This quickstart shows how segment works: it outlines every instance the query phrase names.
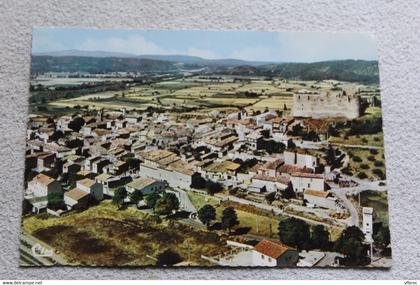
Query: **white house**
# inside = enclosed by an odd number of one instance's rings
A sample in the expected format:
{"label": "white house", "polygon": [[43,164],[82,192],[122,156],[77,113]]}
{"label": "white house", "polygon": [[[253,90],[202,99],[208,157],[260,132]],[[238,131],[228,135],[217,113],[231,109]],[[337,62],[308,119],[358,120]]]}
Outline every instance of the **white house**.
{"label": "white house", "polygon": [[72,209],[81,209],[85,208],[88,204],[90,194],[82,190],[77,188],[74,188],[64,193],[64,202],[69,210]]}
{"label": "white house", "polygon": [[103,188],[101,184],[91,179],[87,178],[86,178],[76,182],[76,188],[77,188],[93,196],[95,199],[99,201],[103,199]]}
{"label": "white house", "polygon": [[276,267],[280,267],[293,266],[297,264],[299,257],[298,251],[283,244],[265,239],[261,241],[254,247],[252,257],[252,265],[255,266]]}
{"label": "white house", "polygon": [[312,155],[288,151],[284,151],[284,160],[285,164],[291,165],[295,165],[302,168],[308,168],[314,170],[318,167],[318,158]]}
{"label": "white house", "polygon": [[333,210],[337,208],[336,203],[336,199],[331,192],[319,191],[308,189],[304,191],[304,199],[311,205],[315,207],[317,207],[329,209],[333,209]]}
{"label": "white house", "polygon": [[305,190],[310,189],[318,191],[325,191],[326,189],[326,184],[323,175],[319,174],[308,173],[294,172],[296,173],[292,173],[291,177],[290,177],[293,188],[296,193],[300,194],[304,192]]}
{"label": "white house", "polygon": [[263,184],[268,192],[276,192],[279,190],[285,190],[288,186],[290,182],[289,178],[285,176],[273,177],[259,174],[251,178],[253,183],[258,183]]}
{"label": "white house", "polygon": [[250,148],[254,150],[258,150],[261,146],[262,139],[262,135],[256,132],[255,132],[248,134],[245,138],[245,139],[247,143],[250,147]]}
{"label": "white house", "polygon": [[26,193],[28,196],[39,197],[45,197],[49,195],[47,194],[54,193],[61,193],[62,189],[61,184],[53,178],[50,177],[41,173],[36,176],[28,183],[28,187]]}
{"label": "white house", "polygon": [[132,193],[136,190],[140,190],[141,191],[143,195],[147,195],[153,192],[162,192],[165,187],[165,183],[151,178],[140,178],[136,179],[131,182],[126,186],[127,192]]}

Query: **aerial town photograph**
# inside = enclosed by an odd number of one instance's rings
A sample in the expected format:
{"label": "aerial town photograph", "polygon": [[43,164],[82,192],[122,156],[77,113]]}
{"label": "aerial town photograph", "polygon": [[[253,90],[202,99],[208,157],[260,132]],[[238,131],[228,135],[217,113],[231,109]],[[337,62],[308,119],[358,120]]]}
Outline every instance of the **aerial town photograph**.
{"label": "aerial town photograph", "polygon": [[349,267],[386,268],[391,266],[391,249],[379,74],[375,39],[365,34],[167,30],[154,30],[66,28],[35,28],[33,32],[28,116],[26,138],[25,169],[20,244],[20,266],[185,267]]}

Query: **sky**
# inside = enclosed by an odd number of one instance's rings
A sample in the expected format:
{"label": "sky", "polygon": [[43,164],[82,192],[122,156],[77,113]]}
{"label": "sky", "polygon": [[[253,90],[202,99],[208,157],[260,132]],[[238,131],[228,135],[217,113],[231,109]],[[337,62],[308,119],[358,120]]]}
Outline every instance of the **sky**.
{"label": "sky", "polygon": [[218,31],[188,30],[146,30],[124,29],[63,28],[34,28],[33,32],[32,47],[32,53],[69,50],[102,51],[128,53],[137,55],[154,54],[168,55],[172,54],[197,56],[209,59],[233,58],[254,61],[285,62],[312,62],[328,60],[351,59],[377,60],[376,40],[368,34],[352,33],[291,32]]}

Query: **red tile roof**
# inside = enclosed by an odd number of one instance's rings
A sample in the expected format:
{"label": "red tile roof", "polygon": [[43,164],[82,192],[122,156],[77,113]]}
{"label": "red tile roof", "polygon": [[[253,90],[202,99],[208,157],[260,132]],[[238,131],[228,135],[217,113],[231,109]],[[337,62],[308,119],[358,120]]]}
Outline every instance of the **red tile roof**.
{"label": "red tile roof", "polygon": [[254,249],[258,252],[275,259],[279,258],[282,255],[290,248],[285,245],[281,244],[280,243],[264,239],[257,244]]}

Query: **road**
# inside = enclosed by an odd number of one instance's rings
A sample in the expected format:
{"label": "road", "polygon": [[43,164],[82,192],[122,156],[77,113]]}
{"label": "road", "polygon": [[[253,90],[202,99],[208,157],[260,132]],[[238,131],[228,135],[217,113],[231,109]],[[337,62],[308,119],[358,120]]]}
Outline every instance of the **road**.
{"label": "road", "polygon": [[191,202],[186,191],[179,189],[174,189],[171,191],[167,191],[174,193],[177,197],[180,203],[180,208],[184,210],[185,211],[193,213],[197,212],[197,210]]}
{"label": "road", "polygon": [[332,223],[327,223],[307,218],[297,215],[286,212],[277,207],[248,200],[234,196],[231,195],[227,196],[219,194],[215,194],[215,196],[219,198],[223,201],[224,200],[228,200],[240,203],[254,206],[260,209],[271,211],[276,215],[285,215],[291,217],[293,217],[306,221],[306,222],[318,225],[323,225],[328,227],[335,226],[339,227],[343,227],[343,224],[338,222]]}
{"label": "road", "polygon": [[316,267],[337,267],[337,265],[335,263],[335,258],[338,257],[343,257],[343,255],[336,252],[323,252],[325,253],[325,257],[320,260],[315,266]]}
{"label": "road", "polygon": [[351,226],[355,226],[353,225],[359,226],[359,216],[356,208],[351,201],[347,198],[346,193],[349,193],[343,189],[347,189],[345,188],[332,188],[331,191],[341,200],[342,200],[345,206],[348,210],[350,214],[350,216],[348,219],[348,225]]}
{"label": "road", "polygon": [[236,202],[243,204],[251,205],[264,210],[273,211],[274,214],[277,215],[285,213],[280,209],[280,208],[269,205],[256,202],[248,200],[241,198],[235,197],[237,196],[227,195],[229,196],[219,194],[215,194],[215,196],[219,198],[223,201],[224,200],[228,200]]}
{"label": "road", "polygon": [[371,149],[381,150],[384,148],[382,147],[377,146],[361,145],[354,145],[348,144],[334,143],[329,143],[332,144],[330,145],[343,147],[350,148],[369,149],[367,150]]}

